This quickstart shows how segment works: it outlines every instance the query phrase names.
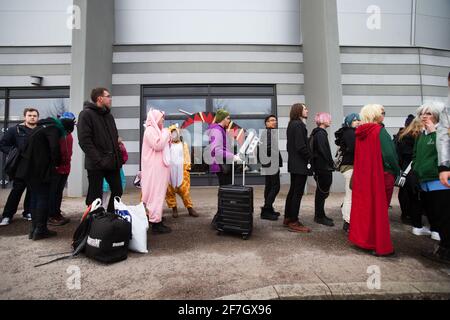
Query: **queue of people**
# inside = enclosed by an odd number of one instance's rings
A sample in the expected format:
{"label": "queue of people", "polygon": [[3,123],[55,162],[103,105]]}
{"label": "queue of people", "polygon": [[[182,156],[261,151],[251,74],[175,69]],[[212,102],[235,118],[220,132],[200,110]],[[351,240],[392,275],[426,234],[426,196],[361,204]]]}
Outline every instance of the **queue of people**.
{"label": "queue of people", "polygon": [[[358,113],[352,113],[346,116],[340,129],[334,133],[338,150],[335,160],[332,155],[327,131],[332,121],[330,114],[321,112],[315,115],[316,128],[308,135],[306,126],[309,110],[305,103],[295,103],[291,108],[286,132],[287,144],[287,170],[290,175],[290,188],[285,200],[283,225],[289,232],[308,233],[312,230],[300,221],[300,208],[308,176],[312,176],[316,182],[314,217],[316,223],[331,227],[335,222],[325,213],[325,202],[329,194],[333,179],[333,171],[339,171],[345,177],[345,194],[342,207],[343,228],[352,244],[378,256],[389,256],[395,253],[390,234],[389,209],[396,179],[411,168],[399,193],[403,222],[412,221],[412,234],[419,236],[427,235],[440,242],[438,249],[424,255],[440,262],[450,262],[449,216],[443,209],[450,194],[449,177],[449,131],[448,114],[444,106],[434,103],[426,103],[419,108],[416,116],[410,114],[393,141],[384,127],[385,108],[378,104],[368,104]],[[14,146],[20,150],[20,161],[14,176],[13,187],[5,207],[0,225],[8,225],[17,209],[22,193],[27,189],[23,217],[32,221],[29,238],[35,240],[56,236],[56,232],[49,230],[46,225],[64,225],[70,220],[62,215],[61,206],[62,195],[70,170],[73,141],[72,133],[75,127],[75,115],[67,112],[57,117],[38,120],[39,113],[35,108],[24,109],[24,122],[8,132],[0,142],[1,152],[9,153]],[[171,233],[162,216],[164,201],[173,209],[173,217],[178,217],[175,194],[181,195],[191,217],[198,217],[190,196],[190,155],[176,128],[164,128],[165,113],[161,110],[149,109],[145,123],[141,159],[141,197],[154,233]],[[85,155],[85,162],[89,183],[86,206],[102,196],[105,181],[111,193],[107,207],[107,211],[114,211],[114,197],[123,195],[123,166],[127,157],[126,150],[121,142],[111,110],[111,95],[107,88],[95,88],[78,117],[78,142]],[[271,114],[264,121],[266,127],[261,136],[260,148],[268,161],[262,161],[262,173],[265,177],[264,204],[261,208],[261,218],[276,222],[281,214],[276,211],[273,204],[280,190],[280,168],[283,162],[278,144],[277,117]],[[218,176],[219,186],[231,184],[232,179],[230,162],[242,162],[241,157],[233,151],[226,134],[231,121],[229,111],[218,109],[207,133],[209,138],[208,152],[210,171]],[[428,218],[430,228],[423,226],[422,215]]]}

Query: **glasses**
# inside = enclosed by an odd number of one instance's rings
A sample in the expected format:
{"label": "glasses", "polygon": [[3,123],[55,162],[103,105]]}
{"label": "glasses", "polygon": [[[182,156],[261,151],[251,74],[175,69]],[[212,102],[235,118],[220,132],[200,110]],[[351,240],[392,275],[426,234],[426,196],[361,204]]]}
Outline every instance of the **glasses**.
{"label": "glasses", "polygon": [[386,112],[384,111],[381,113],[384,117],[386,114]]}
{"label": "glasses", "polygon": [[422,113],[421,116],[432,116],[432,113],[428,112],[424,113]]}

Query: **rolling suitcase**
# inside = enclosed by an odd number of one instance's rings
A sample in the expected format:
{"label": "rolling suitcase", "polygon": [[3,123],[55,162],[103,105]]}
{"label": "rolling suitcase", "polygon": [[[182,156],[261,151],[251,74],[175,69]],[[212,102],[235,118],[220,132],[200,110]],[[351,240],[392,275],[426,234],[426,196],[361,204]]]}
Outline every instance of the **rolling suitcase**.
{"label": "rolling suitcase", "polygon": [[[216,229],[218,230],[218,234],[225,232],[235,233],[241,235],[244,240],[247,240],[251,235],[253,227],[253,188],[245,186],[245,170],[243,170],[243,185],[234,185],[234,161],[232,167],[232,184],[219,187],[218,200],[218,213],[216,221]],[[243,169],[245,167],[245,162],[243,162]]]}

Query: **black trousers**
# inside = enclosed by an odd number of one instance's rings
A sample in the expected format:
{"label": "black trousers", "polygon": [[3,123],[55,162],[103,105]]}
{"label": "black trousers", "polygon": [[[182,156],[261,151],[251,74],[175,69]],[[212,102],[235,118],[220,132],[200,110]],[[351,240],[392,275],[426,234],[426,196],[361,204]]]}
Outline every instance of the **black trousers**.
{"label": "black trousers", "polygon": [[286,199],[285,208],[285,218],[289,218],[292,221],[297,221],[298,219],[301,201],[304,191],[307,179],[307,175],[294,174],[290,174],[291,181],[290,188]]}
{"label": "black trousers", "polygon": [[[27,188],[27,183],[23,180],[15,178],[13,182],[12,188],[6,202],[3,213],[3,218],[8,218],[12,219],[17,210],[19,204],[23,193]],[[25,196],[24,205],[24,213],[31,213],[30,205],[31,199],[30,193],[31,192],[27,191]]]}
{"label": "black trousers", "polygon": [[265,198],[264,209],[268,210],[273,211],[273,204],[280,190],[280,174],[279,170],[276,174],[272,175],[267,175],[266,174],[265,179],[264,200]]}
{"label": "black trousers", "polygon": [[68,174],[56,174],[52,179],[50,186],[49,207],[49,217],[53,217],[58,216],[61,212],[61,206],[63,195],[64,189],[68,178]]}
{"label": "black trousers", "polygon": [[445,224],[448,223],[446,219],[448,219],[449,214],[448,213],[448,200],[450,197],[450,189],[442,190],[426,192],[423,192],[424,208],[426,214],[430,223],[430,230],[435,232],[439,232],[442,241],[441,231],[448,236],[448,225],[446,228]]}
{"label": "black trousers", "polygon": [[105,170],[104,171],[98,170],[88,170],[88,179],[89,183],[88,192],[86,199],[86,205],[90,205],[94,200],[98,198],[102,199],[103,193],[103,179],[106,179],[110,187],[111,192],[111,196],[108,204],[107,211],[110,212],[114,212],[114,197],[121,197],[123,192],[121,180],[120,175],[120,169],[111,171]]}
{"label": "black trousers", "polygon": [[28,187],[31,193],[30,206],[32,217],[32,224],[31,231],[43,232],[47,230],[48,210],[50,191],[50,183],[38,183],[30,183]]}
{"label": "black trousers", "polygon": [[330,192],[330,188],[332,183],[332,171],[320,173],[315,176],[316,183],[317,185],[315,195],[315,217],[320,218],[325,216],[325,211],[324,209],[325,201],[328,197]]}

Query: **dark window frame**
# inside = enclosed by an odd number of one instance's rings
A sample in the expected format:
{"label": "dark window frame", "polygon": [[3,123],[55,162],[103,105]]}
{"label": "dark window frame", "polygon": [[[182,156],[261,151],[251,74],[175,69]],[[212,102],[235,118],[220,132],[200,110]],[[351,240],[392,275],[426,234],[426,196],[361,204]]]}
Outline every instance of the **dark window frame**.
{"label": "dark window frame", "polygon": [[[146,120],[146,102],[147,98],[169,99],[181,99],[206,98],[206,108],[205,112],[213,112],[213,98],[256,98],[271,98],[271,112],[268,114],[249,114],[243,115],[235,114],[231,114],[232,120],[239,124],[239,120],[259,120],[264,121],[265,117],[270,114],[277,116],[277,96],[275,84],[185,84],[176,84],[172,85],[141,85],[140,96],[141,101],[140,114],[140,123]],[[214,176],[208,173],[203,181],[208,185],[213,185]],[[263,176],[257,176],[254,180],[249,177],[248,182],[258,184],[263,183]],[[142,153],[142,147],[144,128],[141,124],[139,131],[140,137],[140,153]],[[184,116],[167,115],[165,120],[183,120]],[[200,178],[195,176],[194,180]],[[223,88],[223,92],[219,91]],[[236,92],[232,91],[236,88]],[[160,88],[160,92],[156,91]],[[240,89],[248,89],[246,91]],[[192,184],[197,186],[197,183]]]}

